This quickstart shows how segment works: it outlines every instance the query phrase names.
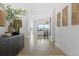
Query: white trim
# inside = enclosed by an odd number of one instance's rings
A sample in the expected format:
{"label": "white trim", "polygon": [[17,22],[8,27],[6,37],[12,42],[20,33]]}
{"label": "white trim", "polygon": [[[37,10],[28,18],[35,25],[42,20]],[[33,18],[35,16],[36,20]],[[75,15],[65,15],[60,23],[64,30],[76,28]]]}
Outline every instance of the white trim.
{"label": "white trim", "polygon": [[57,43],[55,41],[55,45],[59,47],[66,55],[67,56],[71,56],[66,49],[65,49]]}

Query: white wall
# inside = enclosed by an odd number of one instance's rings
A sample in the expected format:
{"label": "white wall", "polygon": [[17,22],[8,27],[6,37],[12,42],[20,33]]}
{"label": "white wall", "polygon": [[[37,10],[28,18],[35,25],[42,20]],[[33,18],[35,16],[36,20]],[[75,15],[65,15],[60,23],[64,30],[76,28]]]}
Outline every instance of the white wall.
{"label": "white wall", "polygon": [[[78,55],[79,55],[79,45],[78,47],[79,43],[79,25],[76,25],[72,26],[71,21],[72,20],[71,17],[72,16],[71,13],[71,4],[62,4],[58,4],[56,8],[55,21],[55,28],[56,26],[55,30],[56,28],[55,37],[56,43],[66,54],[67,55],[75,55],[73,56]],[[63,26],[59,27],[57,27],[56,22],[57,20],[56,15],[59,11],[63,11],[61,10],[67,5],[68,5],[68,26],[64,27]]]}
{"label": "white wall", "polygon": [[0,27],[0,36],[4,34],[5,32],[5,27]]}
{"label": "white wall", "polygon": [[27,15],[25,16],[23,16],[22,19],[22,28],[20,28],[20,32],[25,34],[26,38],[28,35],[28,19]]}
{"label": "white wall", "polygon": [[54,9],[52,11],[52,16],[50,17],[51,21],[50,23],[51,29],[50,27],[51,30],[51,34],[50,32],[51,36],[50,34],[50,40],[53,41],[55,40],[55,7],[53,7]]}

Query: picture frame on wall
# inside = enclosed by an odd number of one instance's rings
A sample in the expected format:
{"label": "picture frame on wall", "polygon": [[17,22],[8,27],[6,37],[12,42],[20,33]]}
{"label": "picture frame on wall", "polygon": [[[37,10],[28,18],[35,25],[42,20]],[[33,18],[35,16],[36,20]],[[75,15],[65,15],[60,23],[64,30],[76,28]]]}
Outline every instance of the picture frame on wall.
{"label": "picture frame on wall", "polygon": [[60,27],[61,23],[61,21],[59,20],[61,20],[60,17],[61,19],[61,14],[60,11],[57,15],[57,27]]}
{"label": "picture frame on wall", "polygon": [[68,24],[68,6],[66,6],[62,11],[62,26],[67,26]]}
{"label": "picture frame on wall", "polygon": [[72,25],[78,25],[79,23],[79,3],[72,3],[72,20],[71,21]]}

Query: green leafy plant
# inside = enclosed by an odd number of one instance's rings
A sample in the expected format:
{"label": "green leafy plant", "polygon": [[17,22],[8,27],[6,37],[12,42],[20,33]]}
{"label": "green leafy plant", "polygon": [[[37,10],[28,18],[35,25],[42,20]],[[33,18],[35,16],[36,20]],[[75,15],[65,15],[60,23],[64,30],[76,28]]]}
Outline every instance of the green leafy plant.
{"label": "green leafy plant", "polygon": [[0,7],[6,11],[6,20],[9,20],[7,21],[12,20],[16,17],[21,16],[22,16],[26,14],[26,9],[23,9],[19,8],[21,9],[16,9],[12,8],[12,6],[11,5],[7,5],[0,3]]}

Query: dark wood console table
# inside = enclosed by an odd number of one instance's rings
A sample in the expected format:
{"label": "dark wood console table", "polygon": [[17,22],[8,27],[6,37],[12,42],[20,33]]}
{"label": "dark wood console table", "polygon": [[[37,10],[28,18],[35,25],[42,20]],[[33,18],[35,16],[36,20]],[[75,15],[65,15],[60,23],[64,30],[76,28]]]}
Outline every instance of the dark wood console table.
{"label": "dark wood console table", "polygon": [[0,56],[16,56],[24,47],[24,35],[22,34],[18,35],[17,35],[9,37],[1,37],[0,40]]}

